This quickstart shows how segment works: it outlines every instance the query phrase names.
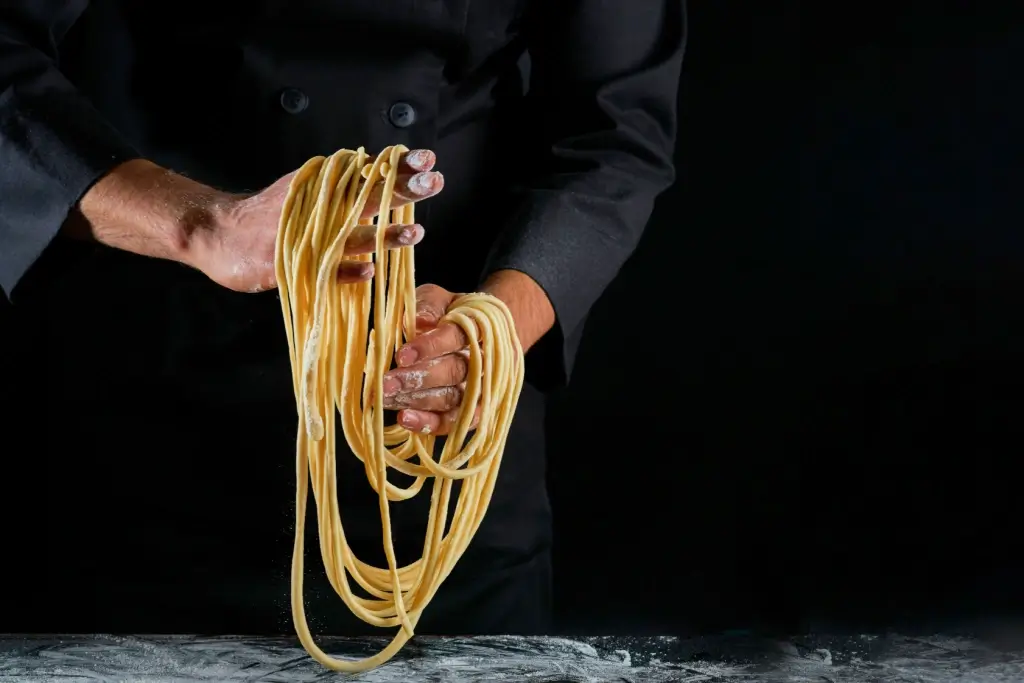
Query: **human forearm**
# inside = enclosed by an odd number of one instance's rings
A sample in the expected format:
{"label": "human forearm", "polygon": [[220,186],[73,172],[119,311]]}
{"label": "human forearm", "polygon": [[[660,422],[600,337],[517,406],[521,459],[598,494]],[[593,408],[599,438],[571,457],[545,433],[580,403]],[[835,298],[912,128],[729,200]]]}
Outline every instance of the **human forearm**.
{"label": "human forearm", "polygon": [[514,270],[499,270],[490,275],[482,285],[481,290],[494,296],[506,304],[515,322],[517,333],[524,351],[527,351],[555,325],[555,313],[546,293],[532,278],[522,272]]}
{"label": "human forearm", "polygon": [[0,18],[0,197],[0,288],[9,297],[58,235],[87,239],[141,255],[176,260],[196,265],[190,248],[192,229],[209,223],[207,210],[222,194],[141,159],[140,153],[59,70],[57,48],[88,2],[44,3],[23,0],[9,4]]}
{"label": "human forearm", "polygon": [[139,159],[123,163],[99,180],[82,198],[70,215],[63,229],[67,235],[80,239],[90,239],[111,247],[140,255],[189,263],[191,255],[192,237],[196,230],[212,223],[218,206],[224,203],[229,195],[170,171],[148,161]]}
{"label": "human forearm", "polygon": [[[64,227],[71,236],[94,240],[111,247],[141,255],[177,261],[201,271],[218,284],[242,292],[257,292],[276,286],[276,246],[281,211],[295,174],[286,174],[259,193],[248,195],[234,194],[214,189],[142,159],[125,162],[100,178],[76,205]],[[396,193],[393,205],[426,199],[444,187],[441,175],[433,172],[434,154],[420,149],[403,160],[399,176],[401,191]],[[413,246],[423,238],[423,229],[417,225],[395,225],[388,229],[384,239],[387,248]],[[372,267],[363,261],[343,260],[339,265],[338,282],[359,282],[372,275]],[[346,244],[346,255],[371,253],[377,242],[373,227],[362,228]],[[366,202],[365,218],[376,215],[376,200]]]}

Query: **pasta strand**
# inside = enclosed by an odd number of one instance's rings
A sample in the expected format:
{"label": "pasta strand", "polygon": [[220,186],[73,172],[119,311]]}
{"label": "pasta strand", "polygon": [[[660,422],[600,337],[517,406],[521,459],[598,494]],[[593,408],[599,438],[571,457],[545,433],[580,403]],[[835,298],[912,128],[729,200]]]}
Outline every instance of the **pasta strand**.
{"label": "pasta strand", "polygon": [[[299,423],[296,452],[296,526],[291,579],[292,614],[298,638],[308,653],[323,666],[339,672],[362,672],[389,661],[413,635],[418,620],[471,541],[488,509],[524,376],[523,352],[508,308],[492,295],[473,293],[458,297],[442,320],[459,326],[469,339],[468,374],[461,411],[435,460],[435,436],[410,432],[399,425],[384,427],[383,378],[397,349],[415,336],[415,280],[413,247],[385,250],[384,235],[388,225],[414,223],[414,205],[391,208],[400,159],[409,150],[400,145],[387,148],[372,161],[363,148],[311,159],[294,175],[282,211],[276,249],[276,271],[288,344]],[[377,654],[357,661],[328,656],[315,642],[306,619],[303,591],[305,518],[310,489],[315,502],[321,557],[331,586],[356,617],[373,626],[399,628],[389,645]],[[378,496],[387,567],[372,566],[357,558],[346,542],[337,495],[335,410],[339,415],[346,444],[363,464],[368,482]],[[390,503],[415,497],[430,479],[431,501],[421,560],[398,567],[391,532]],[[360,219],[376,179],[385,182],[376,226],[376,252],[354,258],[375,263],[373,281],[341,285],[335,275],[355,227],[372,223]],[[462,480],[448,534],[445,530],[454,480]],[[389,468],[414,478],[404,489],[387,480]],[[481,408],[479,424],[470,435],[476,405]],[[349,577],[370,597],[355,595]]]}

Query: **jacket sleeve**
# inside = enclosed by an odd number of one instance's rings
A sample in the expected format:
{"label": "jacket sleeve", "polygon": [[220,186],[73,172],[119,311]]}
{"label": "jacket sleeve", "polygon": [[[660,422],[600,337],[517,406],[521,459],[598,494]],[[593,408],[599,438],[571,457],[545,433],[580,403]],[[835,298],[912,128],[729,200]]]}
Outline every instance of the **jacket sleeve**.
{"label": "jacket sleeve", "polygon": [[530,87],[526,98],[531,141],[537,145],[529,154],[535,169],[523,186],[514,188],[511,216],[490,255],[483,277],[499,269],[515,269],[528,275],[546,291],[557,316],[556,328],[530,353],[534,382],[548,389],[567,383],[587,314],[633,252],[650,217],[655,198],[674,181],[673,157],[677,125],[677,101],[686,36],[685,0],[540,0],[532,2],[524,24],[531,61]]}
{"label": "jacket sleeve", "polygon": [[88,6],[87,0],[5,0],[0,7],[0,198],[0,289],[10,298],[18,283],[56,236],[68,214],[93,183],[117,165],[139,155],[57,69],[58,48],[65,34]]}

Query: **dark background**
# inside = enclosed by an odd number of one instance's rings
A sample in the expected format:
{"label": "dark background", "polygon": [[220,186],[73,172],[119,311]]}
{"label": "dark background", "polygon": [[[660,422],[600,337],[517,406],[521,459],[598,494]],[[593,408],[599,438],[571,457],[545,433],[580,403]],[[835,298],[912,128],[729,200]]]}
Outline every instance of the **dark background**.
{"label": "dark background", "polygon": [[[1024,47],[1021,19],[991,3],[915,2],[880,3],[691,1],[691,39],[680,98],[679,183],[662,198],[639,250],[593,313],[572,385],[552,402],[550,488],[556,513],[556,594],[562,631],[684,633],[745,627],[780,630],[881,628],[1012,615],[1022,605],[1021,512],[1014,466],[1021,453],[1022,321],[1022,103],[1019,93]],[[61,544],[61,534],[96,533],[86,520],[68,520],[66,528],[41,539],[36,525],[51,463],[43,462],[27,407],[9,390],[0,458],[5,538],[0,555],[7,579],[0,625],[18,631],[17,613],[37,600],[60,600],[60,587],[35,585],[23,575],[41,546]],[[7,348],[3,378],[33,377]]]}
{"label": "dark background", "polygon": [[563,623],[590,632],[621,628],[660,631],[731,628],[860,628],[970,620],[1018,611],[1022,589],[1019,486],[1014,466],[1021,452],[1022,146],[1021,72],[1024,41],[1021,19],[996,3],[910,2],[871,3],[691,2],[690,44],[682,86],[678,184],[661,201],[640,249],[591,317],[577,375],[552,412],[552,493],[557,515],[557,591]]}

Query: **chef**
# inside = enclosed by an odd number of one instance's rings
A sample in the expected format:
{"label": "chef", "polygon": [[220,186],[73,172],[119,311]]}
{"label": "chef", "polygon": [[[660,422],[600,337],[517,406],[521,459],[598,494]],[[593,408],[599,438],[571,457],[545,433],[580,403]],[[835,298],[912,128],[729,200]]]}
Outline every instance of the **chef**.
{"label": "chef", "polygon": [[[464,338],[439,319],[457,293],[486,290],[508,304],[527,355],[528,376],[485,523],[419,623],[418,633],[542,633],[551,629],[551,512],[545,488],[544,396],[567,382],[587,313],[636,246],[659,193],[672,184],[677,92],[686,34],[684,0],[496,0],[176,0],[9,0],[0,11],[0,286],[17,316],[5,334],[18,336],[23,381],[6,383],[27,417],[4,434],[23,433],[46,481],[27,521],[46,542],[25,561],[49,596],[32,607],[45,631],[196,632],[288,632],[288,583],[294,516],[295,405],[273,266],[274,238],[290,174],[310,158],[347,148],[405,145],[398,200],[417,203],[416,224],[389,227],[388,247],[416,246],[419,338],[400,350],[384,385],[386,405],[406,428],[442,435],[461,406]],[[377,500],[357,459],[339,450],[339,494],[348,540],[362,560],[384,565]],[[350,615],[311,560],[306,609],[315,632],[354,634],[373,631]],[[428,495],[391,507],[398,560],[408,563],[421,555]],[[352,260],[338,267],[342,283],[369,278],[373,269]],[[363,231],[349,254],[372,250],[373,234]]]}

